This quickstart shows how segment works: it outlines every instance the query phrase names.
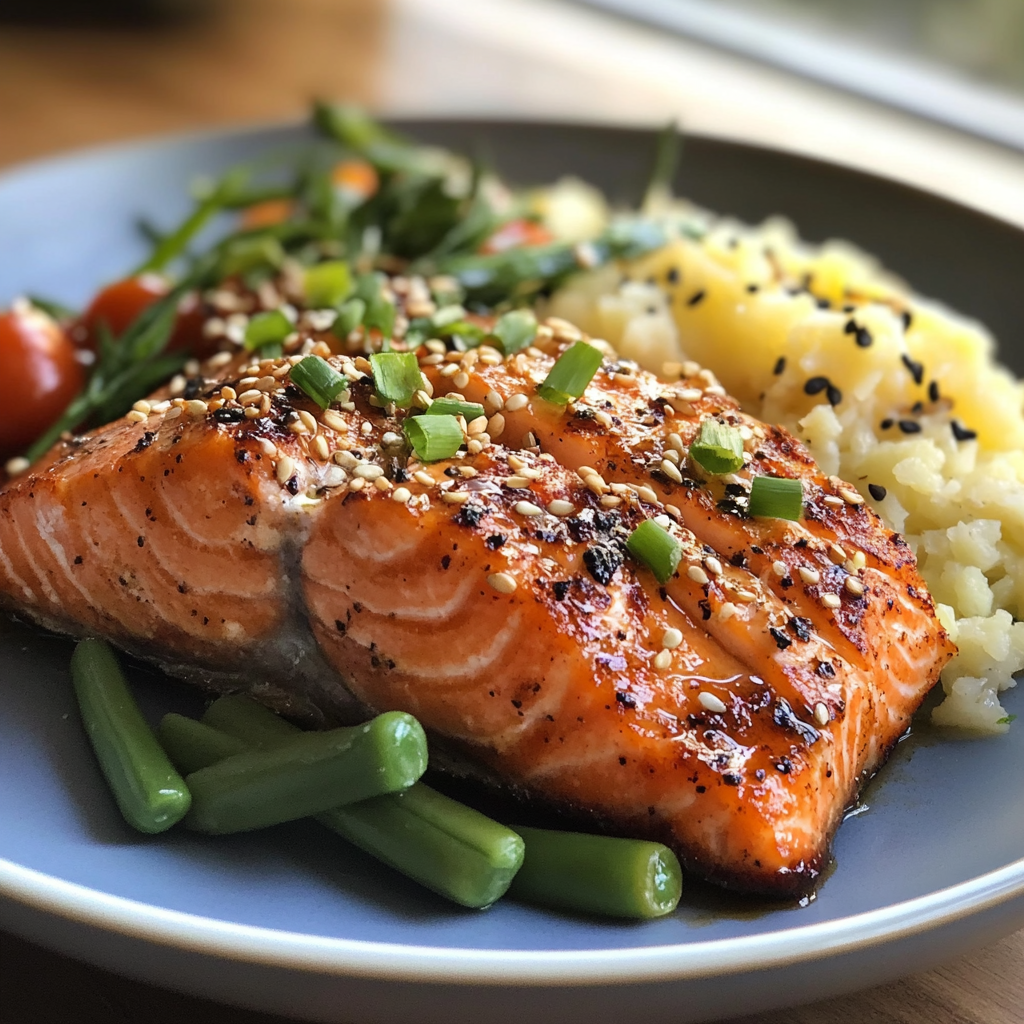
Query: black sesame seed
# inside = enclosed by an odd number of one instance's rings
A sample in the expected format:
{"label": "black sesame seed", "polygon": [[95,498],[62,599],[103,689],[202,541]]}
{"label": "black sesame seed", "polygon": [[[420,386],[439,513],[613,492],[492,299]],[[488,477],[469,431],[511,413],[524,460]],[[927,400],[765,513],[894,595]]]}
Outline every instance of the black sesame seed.
{"label": "black sesame seed", "polygon": [[873,337],[867,329],[862,327],[857,327],[855,335],[855,342],[858,347],[867,348],[873,344]]}
{"label": "black sesame seed", "polygon": [[913,314],[909,311],[903,311],[901,314],[901,318],[904,330],[909,330],[913,321]]}
{"label": "black sesame seed", "polygon": [[928,390],[928,396],[930,401],[934,403],[939,401],[940,395],[938,382],[934,380],[929,383]]}
{"label": "black sesame seed", "polygon": [[882,501],[886,498],[887,492],[886,488],[884,486],[872,483],[868,483],[868,489],[870,494],[875,501]]}
{"label": "black sesame seed", "polygon": [[829,299],[823,298],[817,298],[816,301],[818,308],[823,309],[827,309],[831,308],[831,303]]}
{"label": "black sesame seed", "polygon": [[780,356],[775,363],[773,370],[773,375],[780,375],[784,372],[786,365],[786,356]]}
{"label": "black sesame seed", "polygon": [[921,424],[913,420],[900,420],[898,425],[901,431],[905,434],[913,434],[920,433],[922,429]]}
{"label": "black sesame seed", "polygon": [[687,302],[687,306],[694,307],[698,305],[705,297],[705,291],[702,289],[693,294]]}
{"label": "black sesame seed", "polygon": [[894,421],[890,418],[886,418],[881,421],[880,426],[881,430],[888,430],[894,425]]}
{"label": "black sesame seed", "polygon": [[901,360],[911,374],[916,384],[920,385],[923,381],[924,372],[924,368],[922,364],[914,360],[907,354],[902,354]]}
{"label": "black sesame seed", "polygon": [[853,320],[848,320],[844,326],[844,333],[849,334],[856,334],[859,328]]}
{"label": "black sesame seed", "polygon": [[680,270],[676,267],[670,267],[666,274],[666,279],[667,283],[674,285],[678,283],[680,279]]}
{"label": "black sesame seed", "polygon": [[805,393],[809,395],[815,395],[825,390],[830,387],[830,382],[828,378],[823,376],[816,376],[807,380],[804,387]]}
{"label": "black sesame seed", "polygon": [[830,384],[827,389],[826,396],[830,405],[834,407],[841,403],[842,399],[842,392],[834,386]]}
{"label": "black sesame seed", "polygon": [[759,291],[760,287],[758,284],[748,284],[746,287],[746,291],[751,294],[755,294]]}
{"label": "black sesame seed", "polygon": [[956,440],[960,442],[977,439],[977,432],[963,426],[955,418],[951,423],[952,432]]}
{"label": "black sesame seed", "polygon": [[244,412],[240,409],[221,407],[214,411],[213,416],[214,420],[218,423],[232,425],[241,423],[244,418]]}
{"label": "black sesame seed", "polygon": [[203,388],[205,383],[204,378],[200,376],[188,378],[183,394],[183,397],[187,400],[193,400],[199,395]]}

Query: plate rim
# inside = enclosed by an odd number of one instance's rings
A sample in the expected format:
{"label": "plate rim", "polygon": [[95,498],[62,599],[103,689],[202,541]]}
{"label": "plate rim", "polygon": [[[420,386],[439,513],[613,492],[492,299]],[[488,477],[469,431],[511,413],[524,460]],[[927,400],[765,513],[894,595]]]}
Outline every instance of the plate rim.
{"label": "plate rim", "polygon": [[[1024,896],[1024,857],[956,884],[877,909],[821,922],[725,939],[591,950],[531,950],[420,945],[338,938],[249,925],[168,909],[72,882],[0,857],[0,896],[35,911],[129,938],[223,960],[325,975],[408,982],[575,987],[699,979],[788,966],[838,956],[932,931]],[[75,160],[123,159],[154,149],[303,129],[305,122],[297,117],[141,136],[127,141],[110,141],[39,156],[0,168],[0,188]],[[744,140],[694,133],[689,137],[713,144],[777,155],[910,192],[1015,233],[1024,234],[1016,224],[921,187],[845,164]],[[450,124],[622,131],[653,136],[662,126],[647,123],[511,117],[398,116],[382,119],[403,126]]]}

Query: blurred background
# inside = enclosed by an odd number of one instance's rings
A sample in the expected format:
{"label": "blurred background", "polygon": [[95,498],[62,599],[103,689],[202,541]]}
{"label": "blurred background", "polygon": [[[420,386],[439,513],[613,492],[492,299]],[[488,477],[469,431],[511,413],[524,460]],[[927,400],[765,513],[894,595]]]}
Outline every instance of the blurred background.
{"label": "blurred background", "polygon": [[0,166],[95,142],[300,115],[314,94],[356,100],[381,113],[549,117],[651,124],[674,116],[690,131],[752,141],[837,161],[914,183],[1024,226],[1024,0],[471,0],[16,0],[0,0]]}

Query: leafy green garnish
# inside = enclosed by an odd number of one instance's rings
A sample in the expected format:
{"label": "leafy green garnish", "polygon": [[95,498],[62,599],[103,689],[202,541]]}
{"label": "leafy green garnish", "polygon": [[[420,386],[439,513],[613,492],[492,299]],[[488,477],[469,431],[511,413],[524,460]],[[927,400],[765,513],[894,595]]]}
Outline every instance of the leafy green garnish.
{"label": "leafy green garnish", "polygon": [[996,724],[1006,725],[1010,724],[1016,720],[1018,716],[1015,714],[1009,714],[998,719]]}
{"label": "leafy green garnish", "polygon": [[530,310],[513,310],[501,316],[494,325],[491,334],[500,344],[506,356],[514,354],[529,346],[536,336],[538,324],[534,315]]}

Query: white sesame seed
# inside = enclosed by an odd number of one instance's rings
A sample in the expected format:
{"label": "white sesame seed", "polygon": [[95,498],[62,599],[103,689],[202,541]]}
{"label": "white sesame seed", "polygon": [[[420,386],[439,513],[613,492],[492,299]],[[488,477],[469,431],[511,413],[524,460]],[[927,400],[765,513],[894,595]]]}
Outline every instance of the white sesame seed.
{"label": "white sesame seed", "polygon": [[722,621],[726,621],[735,615],[738,609],[734,603],[730,602],[725,602],[718,608],[718,616]]}
{"label": "white sesame seed", "polygon": [[607,508],[614,508],[621,504],[623,500],[621,497],[615,495],[605,494],[599,500],[601,506]]}
{"label": "white sesame seed", "polygon": [[464,491],[449,490],[443,492],[441,496],[443,501],[450,504],[462,504],[469,500],[470,494]]}
{"label": "white sesame seed", "polygon": [[383,492],[387,492],[391,490],[392,486],[391,482],[385,477],[381,476],[373,480],[373,485],[379,490]]}
{"label": "white sesame seed", "polygon": [[694,582],[702,586],[709,582],[709,578],[707,574],[700,566],[692,565],[687,570],[687,576]]}
{"label": "white sesame seed", "polygon": [[431,474],[424,470],[418,470],[413,475],[413,479],[425,486],[433,486],[435,481]]}
{"label": "white sesame seed", "polygon": [[676,432],[671,432],[668,436],[668,441],[671,448],[681,454],[685,452],[685,447],[680,435]]}
{"label": "white sesame seed", "polygon": [[464,371],[460,371],[453,377],[453,382],[457,388],[462,389],[467,387],[470,379],[468,374]]}
{"label": "white sesame seed", "polygon": [[654,668],[660,671],[664,671],[670,667],[672,662],[672,657],[669,650],[662,650],[654,657],[653,662]]}
{"label": "white sesame seed", "polygon": [[349,489],[353,491],[360,491],[364,489],[367,481],[361,478],[355,478],[350,481],[349,485]]}
{"label": "white sesame seed", "polygon": [[353,470],[353,475],[357,477],[372,481],[377,479],[383,475],[384,471],[382,467],[376,465],[365,463],[358,463]]}
{"label": "white sesame seed", "polygon": [[847,576],[844,582],[844,588],[853,596],[859,597],[863,595],[866,589],[864,583],[854,576]]}
{"label": "white sesame seed", "polygon": [[777,560],[773,562],[772,568],[775,575],[779,577],[784,577],[788,574],[788,569],[785,562]]}
{"label": "white sesame seed", "polygon": [[671,627],[665,630],[662,640],[662,646],[666,649],[673,650],[679,647],[683,640],[683,636],[682,631],[675,627]]}
{"label": "white sesame seed", "polygon": [[362,423],[360,427],[360,433],[365,436],[369,436],[373,431],[373,424],[367,420]]}
{"label": "white sesame seed", "polygon": [[295,462],[289,455],[282,455],[279,459],[276,468],[276,477],[279,483],[284,484],[295,474]]}
{"label": "white sesame seed", "polygon": [[819,725],[824,726],[828,724],[831,718],[828,707],[823,702],[817,702],[814,708],[814,718]]}
{"label": "white sesame seed", "polygon": [[723,571],[723,568],[720,561],[713,556],[708,556],[704,558],[704,565],[709,573],[715,576],[721,575]]}
{"label": "white sesame seed", "polygon": [[245,391],[239,395],[237,400],[242,406],[246,406],[260,403],[263,397],[263,393],[256,389],[251,389]]}
{"label": "white sesame seed", "polygon": [[860,571],[866,567],[866,554],[862,551],[857,551],[851,560],[855,571]]}
{"label": "white sesame seed", "polygon": [[650,504],[654,504],[658,502],[658,496],[653,490],[653,489],[646,485],[641,485],[636,488],[636,492],[641,499]]}
{"label": "white sesame seed", "polygon": [[428,366],[439,365],[444,362],[444,355],[436,353],[431,353],[422,357],[418,361],[420,366]]}
{"label": "white sesame seed", "polygon": [[835,495],[824,495],[822,499],[823,503],[834,508],[842,507],[844,504],[843,500],[839,497]]}
{"label": "white sesame seed", "polygon": [[317,455],[321,460],[325,461],[329,458],[330,452],[329,446],[325,437],[319,434],[314,440],[312,446]]}
{"label": "white sesame seed", "polygon": [[679,452],[672,448],[669,448],[664,451],[664,458],[671,462],[677,466],[680,464],[681,457]]}
{"label": "white sesame seed", "polygon": [[487,581],[492,588],[504,594],[512,594],[517,588],[517,582],[515,578],[507,573],[499,572],[488,575]]}
{"label": "white sesame seed", "polygon": [[702,397],[703,391],[696,388],[685,388],[687,389],[682,389],[677,392],[677,397],[685,402],[693,402],[698,400]]}
{"label": "white sesame seed", "polygon": [[496,391],[492,389],[484,397],[484,404],[493,412],[500,411],[504,406],[502,398]]}
{"label": "white sesame seed", "polygon": [[300,410],[298,413],[299,418],[303,425],[309,433],[316,434],[318,427],[317,421],[312,414],[305,410]]}
{"label": "white sesame seed", "polygon": [[573,514],[575,510],[574,505],[568,501],[560,499],[553,499],[547,506],[547,511],[552,514],[558,516],[568,516]]}
{"label": "white sesame seed", "polygon": [[839,494],[843,499],[846,502],[852,505],[864,504],[864,499],[860,494],[853,490],[848,488],[839,488]]}
{"label": "white sesame seed", "polygon": [[821,577],[819,571],[813,568],[805,566],[801,566],[798,570],[800,577],[805,584],[814,585],[820,582]]}
{"label": "white sesame seed", "polygon": [[262,415],[261,407],[251,406],[244,409],[244,416],[248,419],[254,419],[258,418]]}
{"label": "white sesame seed", "polygon": [[683,478],[679,470],[674,463],[667,459],[663,459],[660,465],[661,472],[670,479],[677,483],[681,483]]}
{"label": "white sesame seed", "polygon": [[411,497],[411,493],[406,487],[397,487],[392,494],[392,500],[402,504],[407,503]]}
{"label": "white sesame seed", "polygon": [[526,516],[535,516],[543,514],[543,509],[529,501],[520,501],[515,504],[514,509],[518,514]]}
{"label": "white sesame seed", "polygon": [[487,422],[487,431],[492,438],[497,438],[503,433],[505,426],[505,417],[500,413],[494,413]]}
{"label": "white sesame seed", "polygon": [[723,713],[727,711],[727,707],[725,703],[715,695],[706,691],[701,691],[698,696],[699,703],[707,710],[716,713]]}
{"label": "white sesame seed", "polygon": [[846,561],[847,555],[844,549],[833,542],[828,549],[828,555],[831,561],[835,564],[840,565]]}
{"label": "white sesame seed", "polygon": [[20,456],[9,459],[5,464],[5,469],[9,477],[15,477],[26,471],[29,467],[30,463],[28,459]]}
{"label": "white sesame seed", "polygon": [[152,407],[148,401],[144,400],[138,400],[132,407],[134,411],[140,412],[148,415],[151,411]]}
{"label": "white sesame seed", "polygon": [[133,409],[127,413],[126,418],[129,422],[145,422],[148,418],[146,413]]}
{"label": "white sesame seed", "polygon": [[838,609],[841,605],[841,599],[836,594],[827,593],[822,595],[820,599],[822,604],[826,607],[832,609]]}
{"label": "white sesame seed", "polygon": [[486,431],[487,427],[487,417],[482,415],[470,421],[467,425],[466,430],[469,435],[477,435]]}
{"label": "white sesame seed", "polygon": [[735,600],[741,603],[753,603],[757,601],[757,595],[753,592],[743,589],[735,591],[734,596]]}
{"label": "white sesame seed", "polygon": [[467,450],[470,454],[477,454],[483,450],[484,444],[477,438],[469,440],[466,446]]}
{"label": "white sesame seed", "polygon": [[531,480],[521,475],[514,475],[509,477],[505,478],[504,483],[507,487],[516,489],[529,488]]}
{"label": "white sesame seed", "polygon": [[528,396],[522,393],[515,393],[508,398],[504,404],[505,411],[514,412],[526,407],[529,401]]}
{"label": "white sesame seed", "polygon": [[206,402],[198,399],[188,400],[185,407],[189,416],[196,419],[203,417],[208,413],[208,406]]}
{"label": "white sesame seed", "polygon": [[274,443],[268,439],[264,438],[259,442],[262,453],[271,458],[277,458],[278,450]]}
{"label": "white sesame seed", "polygon": [[523,438],[523,445],[527,448],[533,448],[537,446],[537,439],[532,431],[527,431]]}
{"label": "white sesame seed", "polygon": [[459,474],[464,478],[473,478],[479,474],[475,468],[468,466],[459,466],[457,469]]}
{"label": "white sesame seed", "polygon": [[664,529],[668,529],[671,525],[672,521],[669,515],[665,514],[660,514],[652,518],[654,522]]}

